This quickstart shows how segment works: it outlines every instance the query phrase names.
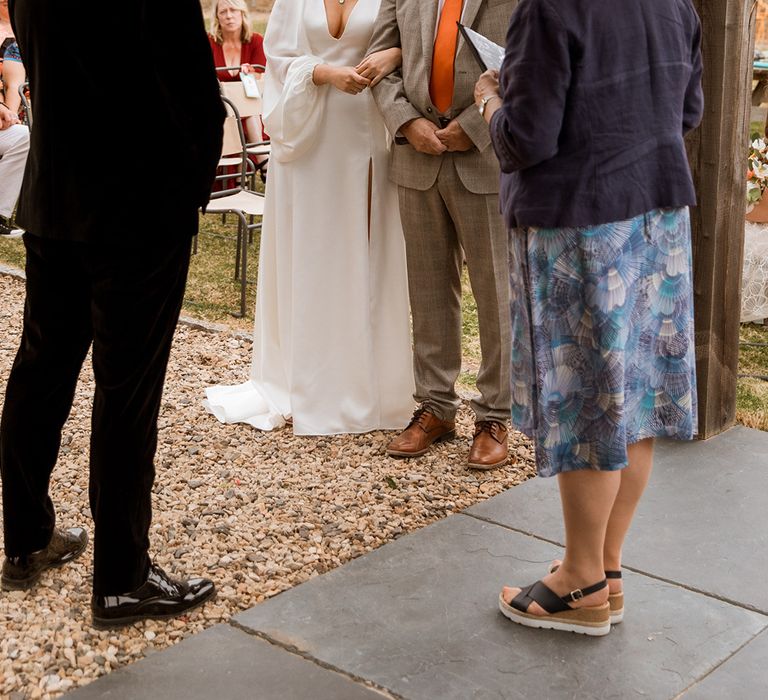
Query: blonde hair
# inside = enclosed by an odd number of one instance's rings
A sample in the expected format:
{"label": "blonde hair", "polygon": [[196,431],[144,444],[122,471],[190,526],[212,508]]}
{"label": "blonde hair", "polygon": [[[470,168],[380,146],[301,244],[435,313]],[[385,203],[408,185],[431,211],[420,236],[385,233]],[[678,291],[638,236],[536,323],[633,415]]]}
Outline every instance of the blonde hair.
{"label": "blonde hair", "polygon": [[222,44],[223,40],[222,32],[218,17],[218,10],[221,3],[225,2],[235,9],[240,11],[242,16],[241,33],[241,42],[246,43],[250,41],[252,34],[250,16],[248,5],[245,0],[216,0],[213,4],[213,10],[212,27],[211,32],[217,43]]}

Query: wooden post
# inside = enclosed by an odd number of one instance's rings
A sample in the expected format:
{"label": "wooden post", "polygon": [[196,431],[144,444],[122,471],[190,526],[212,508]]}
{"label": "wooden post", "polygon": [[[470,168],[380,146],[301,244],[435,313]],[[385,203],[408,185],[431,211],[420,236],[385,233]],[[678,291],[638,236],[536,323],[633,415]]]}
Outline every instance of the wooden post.
{"label": "wooden post", "polygon": [[688,147],[699,203],[692,211],[696,344],[699,415],[699,436],[706,439],[734,425],[735,417],[746,184],[746,163],[751,97],[755,0],[693,0],[702,20],[705,112],[702,125],[689,136]]}

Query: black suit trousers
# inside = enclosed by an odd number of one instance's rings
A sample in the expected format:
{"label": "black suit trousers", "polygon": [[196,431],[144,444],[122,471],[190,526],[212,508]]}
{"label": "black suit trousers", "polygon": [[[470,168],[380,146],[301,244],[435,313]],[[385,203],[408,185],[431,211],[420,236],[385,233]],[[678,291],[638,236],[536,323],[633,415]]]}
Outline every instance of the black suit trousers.
{"label": "black suit trousers", "polygon": [[149,563],[149,534],[158,413],[174,331],[180,312],[189,264],[189,238],[133,249],[111,245],[46,239],[26,234],[27,264],[26,300],[22,341],[8,381],[0,430],[0,470],[2,481],[5,553],[13,557],[42,549],[49,543],[55,523],[55,511],[47,489],[58,456],[62,428],[69,414],[80,369],[91,345],[95,385],[91,428],[89,496],[94,523],[94,592],[104,596],[132,591],[145,581]]}

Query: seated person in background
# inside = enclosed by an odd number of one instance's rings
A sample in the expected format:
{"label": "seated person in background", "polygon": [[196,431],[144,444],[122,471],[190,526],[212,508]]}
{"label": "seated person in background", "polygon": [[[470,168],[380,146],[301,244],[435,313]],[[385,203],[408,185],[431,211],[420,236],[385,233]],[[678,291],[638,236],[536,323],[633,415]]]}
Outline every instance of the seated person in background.
{"label": "seated person in background", "polygon": [[[215,5],[212,26],[212,33],[209,37],[214,60],[214,65],[218,68],[240,66],[239,70],[217,70],[217,78],[224,83],[239,80],[241,71],[246,74],[253,72],[263,73],[266,60],[263,48],[263,36],[252,31],[248,6],[245,0],[218,0]],[[248,141],[253,143],[268,138],[263,133],[260,121],[252,117],[243,121]]]}
{"label": "seated person in background", "polygon": [[8,4],[8,0],[0,0],[0,76],[2,73],[3,56],[7,47],[15,41],[12,27],[10,21]]}
{"label": "seated person in background", "polygon": [[29,131],[27,127],[21,124],[15,111],[0,103],[0,235],[16,237],[22,234],[23,230],[14,228],[11,224],[11,218],[19,195],[29,148]]}
{"label": "seated person in background", "polygon": [[0,60],[1,62],[3,52],[4,52],[8,45],[14,41],[14,35],[10,20],[8,4],[8,0],[0,0]]}
{"label": "seated person in background", "polygon": [[26,80],[26,74],[18,47],[19,46],[13,41],[5,50],[2,66],[2,80],[4,87],[4,104],[17,115],[21,107],[21,98],[19,90]]}

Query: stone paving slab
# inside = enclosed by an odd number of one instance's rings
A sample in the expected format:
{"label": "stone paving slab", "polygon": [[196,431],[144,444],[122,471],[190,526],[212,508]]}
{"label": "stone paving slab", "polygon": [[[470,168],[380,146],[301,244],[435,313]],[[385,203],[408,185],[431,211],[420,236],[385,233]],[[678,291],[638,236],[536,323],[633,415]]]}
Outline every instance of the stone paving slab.
{"label": "stone paving slab", "polygon": [[388,697],[348,678],[228,625],[218,625],[183,641],[176,646],[154,654],[134,664],[119,670],[67,695],[74,700],[227,700],[233,699],[282,700],[381,700]]}
{"label": "stone paving slab", "polygon": [[722,700],[727,697],[736,700],[760,700],[768,697],[768,673],[766,673],[766,662],[768,662],[768,630],[760,635],[708,676],[694,686],[682,696],[686,700]]}
{"label": "stone paving slab", "polygon": [[559,547],[465,515],[457,515],[403,538],[327,574],[288,591],[238,616],[237,622],[358,677],[366,678],[408,700],[487,700],[498,698],[625,698],[630,697],[673,698],[717,666],[768,625],[767,617],[648,577],[627,572],[627,618],[604,639],[524,628],[508,622],[497,610],[497,595],[502,582],[526,584],[541,576],[551,558],[560,554]]}
{"label": "stone paving slab", "polygon": [[[691,442],[664,441],[658,444],[655,470],[650,486],[641,503],[624,551],[624,565],[702,591],[768,614],[768,586],[743,584],[768,580],[768,461],[768,433],[738,426],[710,440]],[[556,480],[537,478],[469,509],[469,513],[560,544],[564,541],[560,504]]]}

